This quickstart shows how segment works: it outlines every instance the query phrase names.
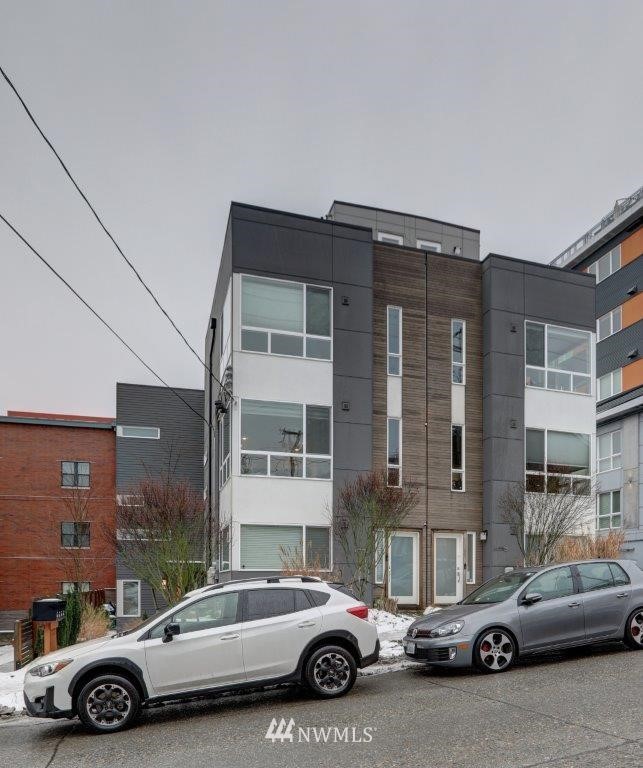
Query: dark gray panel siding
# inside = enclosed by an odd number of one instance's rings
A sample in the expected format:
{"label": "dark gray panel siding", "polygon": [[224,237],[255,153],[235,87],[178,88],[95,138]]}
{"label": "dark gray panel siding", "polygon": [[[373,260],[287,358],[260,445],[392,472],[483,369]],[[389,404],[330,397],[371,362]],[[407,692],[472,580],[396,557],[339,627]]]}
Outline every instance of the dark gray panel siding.
{"label": "dark gray panel siding", "polygon": [[596,357],[596,375],[599,377],[616,369],[624,366],[634,361],[636,357],[628,358],[629,353],[638,349],[638,358],[643,354],[643,319],[638,322],[605,339],[597,344]]}
{"label": "dark gray panel siding", "polygon": [[628,291],[636,286],[637,292],[643,290],[643,259],[639,258],[623,267],[598,284],[596,290],[596,307],[597,317],[600,317],[631,298]]}

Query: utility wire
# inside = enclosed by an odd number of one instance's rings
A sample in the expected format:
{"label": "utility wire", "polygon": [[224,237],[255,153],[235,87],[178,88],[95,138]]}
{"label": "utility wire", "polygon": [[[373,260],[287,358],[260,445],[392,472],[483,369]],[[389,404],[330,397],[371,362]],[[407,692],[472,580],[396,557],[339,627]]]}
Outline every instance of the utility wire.
{"label": "utility wire", "polygon": [[232,399],[232,394],[224,384],[213,374],[212,370],[190,343],[164,308],[134,265],[126,255],[74,178],[61,157],[38,123],[34,116],[12,81],[0,65],[0,72],[20,103],[32,123],[54,155],[65,173],[79,194],[90,210],[100,226],[120,255],[133,272],[135,276],[151,297],[157,306],[192,353],[215,381],[225,392]]}
{"label": "utility wire", "polygon": [[5,217],[1,212],[0,218],[7,226],[22,242],[74,295],[137,359],[152,375],[166,387],[211,429],[213,428],[205,417],[194,408],[151,367],[122,337],[70,284],[29,242]]}

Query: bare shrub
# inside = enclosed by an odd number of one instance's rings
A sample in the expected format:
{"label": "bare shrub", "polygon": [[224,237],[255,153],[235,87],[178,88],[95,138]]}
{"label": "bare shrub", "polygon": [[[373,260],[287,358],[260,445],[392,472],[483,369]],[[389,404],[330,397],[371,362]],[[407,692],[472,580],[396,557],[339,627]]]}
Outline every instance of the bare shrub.
{"label": "bare shrub", "polygon": [[555,562],[564,562],[602,558],[615,559],[620,556],[620,549],[624,541],[624,534],[619,531],[611,531],[604,535],[591,535],[575,537],[567,537],[558,542],[553,560]]}
{"label": "bare shrub", "polygon": [[84,641],[104,637],[108,632],[110,628],[110,619],[106,611],[101,607],[94,607],[87,601],[84,600],[81,615],[80,629],[78,635],[78,641]]}

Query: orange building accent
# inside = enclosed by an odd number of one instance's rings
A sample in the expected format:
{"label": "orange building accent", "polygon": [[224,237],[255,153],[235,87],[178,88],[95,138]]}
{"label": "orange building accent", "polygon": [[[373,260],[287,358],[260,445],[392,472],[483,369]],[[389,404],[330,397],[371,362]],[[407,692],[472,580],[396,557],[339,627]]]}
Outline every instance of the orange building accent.
{"label": "orange building accent", "polygon": [[627,365],[622,368],[622,389],[624,392],[637,387],[643,384],[643,358],[639,358],[631,364]]}
{"label": "orange building accent", "polygon": [[643,292],[639,291],[635,296],[627,300],[622,306],[622,327],[624,328],[634,324],[643,318]]}
{"label": "orange building accent", "polygon": [[635,260],[643,254],[643,227],[641,227],[621,243],[621,267]]}

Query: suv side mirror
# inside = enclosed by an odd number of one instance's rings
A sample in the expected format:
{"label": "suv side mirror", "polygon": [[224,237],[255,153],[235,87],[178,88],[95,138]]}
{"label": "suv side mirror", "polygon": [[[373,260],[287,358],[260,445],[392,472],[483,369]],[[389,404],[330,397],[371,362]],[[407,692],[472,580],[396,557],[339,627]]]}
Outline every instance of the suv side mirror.
{"label": "suv side mirror", "polygon": [[163,643],[172,641],[174,636],[180,634],[180,625],[177,623],[168,623],[164,628]]}
{"label": "suv side mirror", "polygon": [[528,593],[524,595],[522,602],[525,604],[530,605],[542,601],[542,594],[535,592],[531,593]]}

